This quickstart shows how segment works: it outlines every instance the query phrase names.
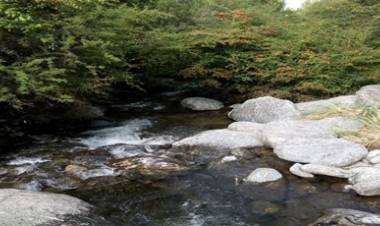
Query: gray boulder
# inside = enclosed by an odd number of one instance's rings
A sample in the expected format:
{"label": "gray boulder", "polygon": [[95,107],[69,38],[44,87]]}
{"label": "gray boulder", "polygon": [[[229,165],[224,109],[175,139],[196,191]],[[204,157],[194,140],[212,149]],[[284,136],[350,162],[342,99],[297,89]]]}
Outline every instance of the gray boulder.
{"label": "gray boulder", "polygon": [[369,225],[373,226],[374,225],[380,225],[380,215],[372,213],[362,211],[347,209],[336,208],[338,209],[331,209],[326,211],[324,215],[308,226],[334,225],[349,226],[359,226]]}
{"label": "gray boulder", "polygon": [[296,138],[275,146],[274,153],[280,158],[289,161],[293,162],[306,163],[312,163],[330,166],[345,166],[350,165],[362,159],[366,156],[368,152],[366,148],[362,145],[353,143],[342,139],[304,139]]}
{"label": "gray boulder", "polygon": [[229,114],[230,118],[236,121],[245,121],[261,123],[267,123],[275,120],[286,119],[291,119],[299,117],[300,113],[295,106],[291,101],[274,98],[274,97],[267,96],[248,100],[239,107],[234,108]]}
{"label": "gray boulder", "polygon": [[369,167],[361,167],[358,171],[357,169],[359,168],[350,169],[354,174],[355,172],[354,176],[350,177],[349,182],[353,185],[351,186],[347,186],[347,188],[354,190],[356,193],[362,196],[376,196],[380,195],[380,168],[376,167],[372,167],[368,166]]}
{"label": "gray boulder", "polygon": [[238,131],[234,131],[226,129],[219,129],[217,130],[212,130],[206,131],[173,143],[173,148],[195,148],[199,149],[202,148],[206,148],[220,150],[230,150],[240,148],[252,148],[256,147],[263,146],[263,144],[256,134],[252,133]]}
{"label": "gray boulder", "polygon": [[297,103],[296,106],[299,111],[303,114],[305,115],[320,112],[330,108],[343,107],[351,107],[355,105],[357,100],[357,96],[353,95],[348,95],[350,96],[342,96],[331,98],[330,99],[313,101]]}
{"label": "gray boulder", "polygon": [[61,194],[35,192],[12,189],[0,189],[0,225],[13,226],[30,226],[46,224],[52,221],[59,221],[71,215],[76,215],[88,213],[90,209],[90,205],[85,202],[73,197]]}
{"label": "gray boulder", "polygon": [[306,172],[302,170],[302,164],[296,163],[290,167],[289,170],[292,174],[303,178],[314,178],[314,175]]}
{"label": "gray boulder", "polygon": [[367,181],[355,184],[351,186],[346,186],[346,188],[354,190],[358,195],[365,196],[379,196],[380,194],[380,181],[378,180],[373,180],[371,181]]}
{"label": "gray boulder", "polygon": [[282,174],[277,171],[277,170],[270,168],[259,168],[255,170],[243,181],[247,182],[256,183],[263,183],[275,181],[279,180],[282,178]]}
{"label": "gray boulder", "polygon": [[199,97],[188,97],[190,98],[186,98],[181,101],[181,105],[186,108],[197,111],[201,111],[216,110],[222,109],[224,106],[225,105],[221,102],[217,100],[207,98]]}
{"label": "gray boulder", "polygon": [[307,164],[301,166],[301,170],[304,172],[315,175],[321,175],[334,177],[343,178],[349,178],[352,176],[352,172],[349,171],[344,169],[335,167],[322,165],[316,164]]}
{"label": "gray boulder", "polygon": [[288,120],[276,121],[266,124],[263,129],[263,137],[265,144],[273,148],[277,145],[289,140],[296,138],[298,139],[302,138],[309,139],[325,139],[336,138],[336,130],[351,130],[361,128],[363,125],[359,120],[339,117],[334,118],[328,118],[320,120]]}
{"label": "gray boulder", "polygon": [[380,85],[369,85],[361,88],[356,94],[358,98],[357,102],[358,104],[374,106],[380,108]]}

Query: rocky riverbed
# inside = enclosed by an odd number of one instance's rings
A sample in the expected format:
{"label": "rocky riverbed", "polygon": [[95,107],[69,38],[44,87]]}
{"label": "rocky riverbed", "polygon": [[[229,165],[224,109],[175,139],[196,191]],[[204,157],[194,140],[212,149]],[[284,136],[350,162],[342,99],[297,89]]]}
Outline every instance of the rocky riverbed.
{"label": "rocky riverbed", "polygon": [[339,111],[331,112],[335,108],[353,109],[357,106],[380,106],[380,86],[365,86],[355,95],[297,104],[272,97],[260,97],[226,108],[221,102],[204,98],[188,98],[182,101],[171,93],[134,103],[119,103],[105,109],[106,118],[94,123],[90,130],[69,137],[37,136],[29,146],[9,152],[0,158],[0,225],[174,225],[331,225],[380,225],[380,196],[380,154],[375,145],[368,145],[343,135],[348,131],[368,129],[368,122],[359,117]]}

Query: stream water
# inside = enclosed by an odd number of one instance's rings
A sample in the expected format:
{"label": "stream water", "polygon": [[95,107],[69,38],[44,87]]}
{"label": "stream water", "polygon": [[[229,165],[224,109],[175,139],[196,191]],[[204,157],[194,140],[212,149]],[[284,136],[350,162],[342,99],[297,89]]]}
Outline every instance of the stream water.
{"label": "stream water", "polygon": [[[84,225],[179,226],[232,226],[275,225],[288,226],[306,225],[320,216],[324,209],[341,207],[376,212],[380,212],[380,199],[359,197],[353,193],[343,192],[344,181],[322,177],[311,180],[300,179],[288,173],[290,164],[275,157],[270,150],[247,150],[235,161],[222,163],[220,155],[207,153],[207,158],[202,159],[202,152],[195,158],[188,157],[186,153],[175,153],[169,148],[172,142],[200,131],[218,128],[224,128],[231,122],[226,116],[227,110],[211,112],[191,112],[180,108],[177,99],[169,96],[162,96],[130,104],[118,104],[110,107],[106,110],[109,121],[98,121],[87,131],[67,137],[57,137],[49,135],[37,136],[32,144],[18,150],[11,150],[0,158],[0,187],[65,193],[87,201],[95,207],[93,217],[89,217]],[[242,183],[241,180],[257,167],[272,167],[280,171],[285,177],[279,182],[257,185]],[[118,167],[114,164],[122,160],[127,160],[123,167]],[[173,166],[168,170],[159,170],[169,166]],[[181,169],[177,171],[174,166]]]}

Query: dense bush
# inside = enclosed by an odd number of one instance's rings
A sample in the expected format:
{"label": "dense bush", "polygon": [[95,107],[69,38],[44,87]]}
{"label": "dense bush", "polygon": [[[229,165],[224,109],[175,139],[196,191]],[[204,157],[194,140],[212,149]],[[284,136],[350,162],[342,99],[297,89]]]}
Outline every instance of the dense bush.
{"label": "dense bush", "polygon": [[149,82],[163,78],[173,78],[185,86],[222,90],[230,96],[246,97],[264,94],[269,94],[296,99],[313,96],[327,96],[348,93],[365,84],[380,82],[380,3],[375,0],[322,0],[312,4],[299,11],[283,10],[283,3],[279,0],[262,0],[258,1],[240,0],[152,0],[142,1],[122,0],[118,1],[94,0],[0,0],[0,102],[16,109],[36,108],[41,105],[53,106],[105,97],[115,83],[143,89]]}

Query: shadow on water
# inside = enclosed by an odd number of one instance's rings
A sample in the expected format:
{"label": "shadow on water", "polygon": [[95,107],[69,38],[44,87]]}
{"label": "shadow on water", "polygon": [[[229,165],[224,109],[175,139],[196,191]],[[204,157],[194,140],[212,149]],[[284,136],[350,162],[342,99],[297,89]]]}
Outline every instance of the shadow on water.
{"label": "shadow on water", "polygon": [[[223,163],[217,158],[205,162],[186,162],[176,158],[168,144],[174,141],[203,130],[224,128],[231,122],[226,116],[226,110],[211,112],[190,112],[180,108],[175,103],[148,101],[131,104],[110,106],[108,117],[113,124],[96,125],[92,130],[71,138],[56,138],[44,136],[31,146],[1,157],[0,178],[0,187],[9,187],[66,193],[82,199],[95,206],[93,217],[89,216],[78,219],[70,219],[66,225],[75,225],[85,221],[88,225],[175,226],[211,226],[234,225],[239,226],[268,225],[291,226],[306,225],[318,217],[324,209],[341,207],[380,212],[380,199],[359,197],[352,193],[343,192],[344,182],[326,177],[310,180],[300,179],[288,173],[290,164],[275,157],[269,149],[244,150],[244,154],[236,161]],[[257,167],[274,167],[284,175],[284,179],[277,182],[258,185],[243,183],[242,179]],[[186,170],[171,172],[154,171],[157,166],[167,166],[169,160],[186,166]],[[115,162],[126,160],[127,171],[115,167]]]}

